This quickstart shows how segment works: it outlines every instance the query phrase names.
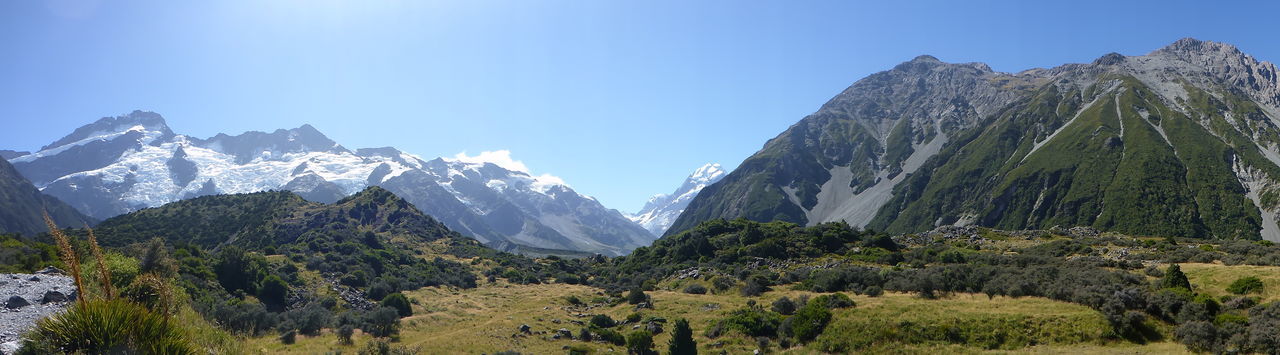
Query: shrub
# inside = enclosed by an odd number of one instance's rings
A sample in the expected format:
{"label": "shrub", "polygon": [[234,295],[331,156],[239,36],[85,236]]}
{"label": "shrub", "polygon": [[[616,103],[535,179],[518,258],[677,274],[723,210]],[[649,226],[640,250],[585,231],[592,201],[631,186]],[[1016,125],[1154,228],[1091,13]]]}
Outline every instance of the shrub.
{"label": "shrub", "polygon": [[1195,351],[1200,352],[1212,352],[1217,348],[1218,338],[1218,329],[1211,323],[1204,321],[1193,321],[1181,325],[1176,329],[1174,333],[1178,341]]}
{"label": "shrub", "polygon": [[257,296],[263,303],[278,309],[282,309],[286,305],[288,298],[289,288],[286,282],[276,275],[271,275],[264,278],[261,285],[258,289]]}
{"label": "shrub", "polygon": [[591,354],[594,350],[588,346],[584,344],[575,344],[570,346],[569,346],[567,350],[569,355],[584,355]]}
{"label": "shrub", "polygon": [[369,313],[366,317],[364,330],[368,333],[376,337],[388,337],[398,333],[399,325],[399,314],[397,309],[383,306]]}
{"label": "shrub", "polygon": [[576,296],[572,295],[565,297],[566,302],[571,305],[580,306],[585,304],[581,301],[581,299]]}
{"label": "shrub", "polygon": [[390,307],[395,309],[400,317],[407,317],[412,315],[412,307],[407,297],[400,293],[392,293],[384,298],[380,304],[384,307]]}
{"label": "shrub", "polygon": [[752,297],[759,296],[769,288],[756,277],[751,278],[747,279],[740,291],[742,296]]}
{"label": "shrub", "polygon": [[711,281],[714,288],[718,291],[724,291],[729,289],[733,287],[736,283],[733,279],[723,276],[717,276]]}
{"label": "shrub", "polygon": [[296,338],[297,332],[294,330],[286,330],[279,338],[282,344],[290,345],[296,343]]}
{"label": "shrub", "polygon": [[881,287],[877,286],[868,286],[863,292],[866,296],[871,297],[878,297],[883,295],[884,291]]}
{"label": "shrub", "polygon": [[157,237],[148,241],[143,252],[139,262],[139,272],[143,274],[150,273],[154,273],[163,276],[172,276],[176,274],[177,270],[177,265],[174,259],[170,255],[165,245],[163,240]]}
{"label": "shrub", "polygon": [[641,289],[635,288],[628,293],[627,298],[628,303],[634,305],[642,303],[647,301],[648,297]]}
{"label": "shrub", "polygon": [[1236,294],[1241,295],[1249,293],[1262,293],[1265,286],[1259,278],[1252,276],[1243,277],[1236,280],[1228,286],[1227,291]]}
{"label": "shrub", "polygon": [[304,335],[316,335],[322,329],[330,324],[333,318],[332,312],[317,303],[312,303],[303,308],[290,311],[286,314],[292,324]]}
{"label": "shrub", "polygon": [[791,315],[796,311],[796,306],[794,302],[788,298],[784,296],[774,301],[771,305],[771,309],[775,312],[784,315]]}
{"label": "shrub", "polygon": [[791,330],[795,337],[802,342],[807,342],[815,338],[821,334],[831,319],[832,315],[828,308],[828,302],[822,296],[814,299],[799,310],[793,318],[791,325]]}
{"label": "shrub", "polygon": [[749,336],[772,336],[776,334],[777,329],[781,322],[781,318],[778,314],[755,307],[747,307],[732,312],[723,322],[728,329],[735,330]]}
{"label": "shrub", "polygon": [[700,284],[690,284],[683,289],[683,292],[689,294],[706,294],[708,290],[706,287]]}
{"label": "shrub", "polygon": [[80,301],[63,313],[39,320],[25,336],[20,353],[32,354],[77,353],[110,353],[195,354],[196,350],[176,323],[138,304],[119,299],[109,300]]}
{"label": "shrub", "polygon": [[617,322],[607,315],[603,314],[597,314],[590,319],[589,324],[596,327],[603,328],[611,328],[617,325]]}
{"label": "shrub", "polygon": [[833,293],[835,294],[822,295],[813,299],[810,303],[816,302],[820,305],[828,309],[834,309],[854,307],[857,304],[846,295],[841,293]]}
{"label": "shrub", "polygon": [[354,333],[354,328],[350,325],[344,325],[339,327],[336,333],[340,344],[347,345],[353,344],[352,337]]}
{"label": "shrub", "polygon": [[611,329],[604,328],[592,327],[591,330],[599,340],[616,345],[621,346],[626,344],[626,338],[620,333]]}
{"label": "shrub", "polygon": [[672,333],[672,337],[668,346],[668,350],[671,355],[696,355],[697,351],[697,345],[692,336],[693,332],[686,319],[681,318],[675,321],[675,327]]}
{"label": "shrub", "polygon": [[634,331],[626,336],[626,345],[630,354],[647,354],[652,351],[653,345],[652,335],[645,331]]}
{"label": "shrub", "polygon": [[636,323],[640,321],[643,317],[640,313],[631,313],[625,318],[625,322],[630,323]]}
{"label": "shrub", "polygon": [[1165,276],[1161,279],[1159,284],[1160,288],[1179,288],[1189,290],[1191,290],[1191,285],[1187,277],[1180,269],[1179,265],[1175,264],[1171,264],[1165,272]]}
{"label": "shrub", "polygon": [[168,283],[154,273],[148,273],[136,278],[135,278],[131,284],[122,290],[121,296],[130,301],[141,305],[147,308],[158,312],[162,314],[172,314],[176,309],[172,302],[172,295]]}

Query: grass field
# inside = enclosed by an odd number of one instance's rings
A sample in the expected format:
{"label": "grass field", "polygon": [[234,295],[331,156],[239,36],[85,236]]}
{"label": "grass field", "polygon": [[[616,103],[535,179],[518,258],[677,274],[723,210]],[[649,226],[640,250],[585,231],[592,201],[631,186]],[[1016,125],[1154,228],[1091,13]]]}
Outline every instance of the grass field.
{"label": "grass field", "polygon": [[[853,351],[876,353],[1011,353],[1079,354],[1100,353],[1176,353],[1185,351],[1181,345],[1172,343],[1136,344],[1105,340],[1103,336],[1108,326],[1099,313],[1082,306],[1039,298],[988,298],[984,295],[960,294],[931,301],[907,294],[888,293],[881,297],[851,296],[858,306],[837,311],[828,330],[811,344],[784,350],[771,343],[771,351],[795,354]],[[514,285],[500,282],[466,290],[432,287],[406,293],[416,302],[414,315],[403,320],[398,345],[419,349],[423,354],[477,354],[513,350],[528,354],[563,354],[566,346],[584,344],[578,341],[550,339],[557,329],[565,328],[576,335],[591,315],[603,312],[620,321],[636,309],[626,303],[614,306],[572,306],[564,299],[570,295],[586,301],[601,295],[599,290],[584,286],[556,284],[545,285]],[[639,311],[644,317],[689,318],[701,353],[749,354],[759,346],[754,339],[733,333],[714,339],[705,338],[705,331],[727,313],[746,304],[748,298],[733,294],[695,295],[669,291],[651,291],[656,308]],[[370,338],[357,332],[354,345],[339,345],[336,337],[327,331],[319,337],[299,336],[296,345],[283,345],[273,336],[248,339],[245,346],[250,352],[273,353],[355,353]],[[778,287],[755,300],[766,305],[781,296],[795,297],[811,293]],[[626,348],[595,342],[585,344],[597,353],[624,353]],[[655,338],[656,349],[665,351],[671,325],[669,321]],[[518,335],[522,323],[531,326],[531,335]],[[631,331],[629,324],[620,329],[624,334]]]}
{"label": "grass field", "polygon": [[1196,263],[1179,264],[1196,291],[1218,297],[1231,294],[1225,290],[1231,283],[1240,278],[1250,276],[1258,277],[1266,287],[1261,294],[1252,294],[1252,296],[1259,296],[1263,299],[1259,303],[1265,303],[1280,300],[1280,267],[1270,266],[1254,266],[1244,265],[1228,266],[1220,264]]}

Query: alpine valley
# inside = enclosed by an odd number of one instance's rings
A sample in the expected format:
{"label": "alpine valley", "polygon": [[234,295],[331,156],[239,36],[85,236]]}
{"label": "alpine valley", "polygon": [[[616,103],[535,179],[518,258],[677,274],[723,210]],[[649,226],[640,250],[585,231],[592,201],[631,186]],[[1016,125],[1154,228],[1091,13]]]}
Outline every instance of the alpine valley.
{"label": "alpine valley", "polygon": [[158,114],[141,111],[99,120],[33,152],[0,150],[0,273],[0,340],[0,354],[276,354],[833,354],[1042,353],[1075,354],[1280,354],[1280,131],[1280,72],[1230,45],[1187,38],[1142,56],[1106,54],[1088,63],[1002,74],[981,63],[950,64],[926,54],[857,81],[728,172],[715,162],[698,168],[671,193],[655,195],[634,215],[611,210],[551,175],[536,175],[502,151],[427,160],[392,148],[346,149],[312,127],[197,138],[173,132]]}

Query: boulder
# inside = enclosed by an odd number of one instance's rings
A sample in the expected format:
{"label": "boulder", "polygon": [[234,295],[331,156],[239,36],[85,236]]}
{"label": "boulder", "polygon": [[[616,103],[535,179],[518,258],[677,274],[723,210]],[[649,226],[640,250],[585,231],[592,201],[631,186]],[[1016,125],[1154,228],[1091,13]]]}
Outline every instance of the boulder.
{"label": "boulder", "polygon": [[41,300],[41,304],[45,304],[57,302],[67,302],[70,300],[68,296],[58,291],[54,290],[50,290],[45,292]]}
{"label": "boulder", "polygon": [[23,298],[19,296],[11,296],[6,302],[5,306],[9,309],[19,309],[26,306],[30,305],[30,302]]}

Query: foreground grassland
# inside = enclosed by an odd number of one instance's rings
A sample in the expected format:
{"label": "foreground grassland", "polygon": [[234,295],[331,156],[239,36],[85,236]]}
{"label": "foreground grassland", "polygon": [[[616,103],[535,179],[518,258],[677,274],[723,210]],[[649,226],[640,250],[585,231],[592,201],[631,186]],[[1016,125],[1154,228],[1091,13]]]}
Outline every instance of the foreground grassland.
{"label": "foreground grassland", "polygon": [[[1103,339],[1108,325],[1099,313],[1083,306],[1034,297],[1014,298],[973,294],[956,294],[931,301],[906,293],[887,293],[881,297],[851,296],[858,306],[837,311],[827,331],[812,343],[783,350],[771,343],[771,351],[798,354],[851,351],[881,353],[1034,353],[1057,354],[1120,353],[1185,353],[1185,347],[1174,343],[1132,344]],[[600,295],[599,290],[584,286],[556,284],[513,285],[498,281],[468,291],[436,286],[407,293],[417,302],[414,316],[403,319],[399,345],[434,354],[475,354],[514,350],[527,354],[564,354],[567,346],[584,344],[596,353],[624,353],[626,348],[603,343],[550,338],[560,328],[576,333],[592,314],[606,314],[619,321],[636,310],[632,305],[570,306],[564,299],[571,295],[587,301]],[[756,340],[732,332],[712,340],[703,334],[714,322],[753,299],[764,304],[783,296],[794,298],[815,293],[791,290],[783,285],[759,297],[745,298],[734,293],[697,295],[668,291],[650,291],[655,308],[638,311],[643,315],[669,319],[689,318],[701,353],[747,354],[758,348]],[[368,337],[357,333],[354,345],[340,345],[330,331],[317,337],[299,337],[296,344],[283,345],[274,337],[252,338],[246,346],[253,353],[353,353],[362,348]],[[670,338],[670,322],[665,332],[655,336],[656,348],[664,350]],[[532,334],[522,336],[518,330],[522,324],[530,325]]]}

